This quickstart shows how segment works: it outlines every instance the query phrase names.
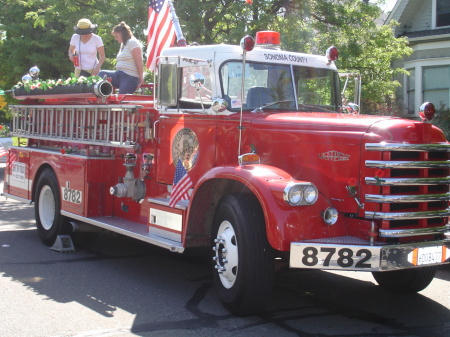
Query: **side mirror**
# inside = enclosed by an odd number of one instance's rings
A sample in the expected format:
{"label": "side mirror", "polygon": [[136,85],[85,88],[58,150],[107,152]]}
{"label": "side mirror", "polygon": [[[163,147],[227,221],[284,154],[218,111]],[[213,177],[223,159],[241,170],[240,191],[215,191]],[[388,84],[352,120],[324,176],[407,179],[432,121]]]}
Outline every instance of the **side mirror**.
{"label": "side mirror", "polygon": [[205,83],[205,78],[203,74],[199,73],[195,73],[191,75],[190,74],[189,81],[191,86],[197,89],[199,89],[203,87]]}
{"label": "side mirror", "polygon": [[159,72],[158,94],[157,99],[158,105],[165,106],[176,106],[178,97],[177,98],[178,88],[178,68],[176,64],[159,64]]}

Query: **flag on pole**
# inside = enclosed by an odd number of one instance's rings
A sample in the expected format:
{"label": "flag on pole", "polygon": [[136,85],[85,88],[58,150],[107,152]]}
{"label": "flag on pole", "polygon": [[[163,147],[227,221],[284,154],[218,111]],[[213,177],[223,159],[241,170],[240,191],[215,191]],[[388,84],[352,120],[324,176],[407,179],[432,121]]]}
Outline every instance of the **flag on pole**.
{"label": "flag on pole", "polygon": [[2,147],[4,146],[0,146],[0,158],[7,155],[7,151]]}
{"label": "flag on pole", "polygon": [[192,182],[180,159],[178,159],[175,172],[174,181],[170,198],[169,206],[174,207],[178,201],[182,200],[189,199],[188,191],[192,186]]}
{"label": "flag on pole", "polygon": [[157,67],[156,63],[156,59],[161,53],[162,49],[168,47],[174,43],[175,35],[174,25],[173,24],[171,18],[170,8],[168,4],[169,0],[149,0],[148,18],[147,37],[147,60],[146,65],[151,71],[155,71]]}

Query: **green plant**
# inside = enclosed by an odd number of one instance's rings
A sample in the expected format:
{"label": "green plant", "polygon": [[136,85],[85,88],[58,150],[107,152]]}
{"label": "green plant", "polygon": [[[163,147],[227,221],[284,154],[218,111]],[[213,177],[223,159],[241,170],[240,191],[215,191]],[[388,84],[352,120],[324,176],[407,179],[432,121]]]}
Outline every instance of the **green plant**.
{"label": "green plant", "polygon": [[82,84],[92,85],[102,80],[102,78],[98,76],[94,76],[86,77],[82,76],[78,77],[74,77],[74,74],[71,74],[71,77],[64,79],[60,79],[56,80],[52,79],[46,80],[42,80],[20,81],[12,88],[23,88],[27,91],[35,90],[36,89],[40,89],[44,90],[51,89],[58,86],[64,86]]}
{"label": "green plant", "polygon": [[6,125],[0,125],[0,137],[8,137],[10,132],[10,128]]}

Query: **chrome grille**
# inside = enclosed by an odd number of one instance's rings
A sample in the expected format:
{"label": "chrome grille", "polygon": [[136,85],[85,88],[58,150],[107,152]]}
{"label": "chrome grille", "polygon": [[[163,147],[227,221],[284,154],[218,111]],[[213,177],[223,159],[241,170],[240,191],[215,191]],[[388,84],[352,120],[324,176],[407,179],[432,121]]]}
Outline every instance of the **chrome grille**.
{"label": "chrome grille", "polygon": [[379,237],[396,237],[439,234],[450,229],[448,225],[450,192],[450,176],[449,172],[450,164],[449,156],[450,144],[446,143],[432,144],[376,143],[369,143],[364,146],[369,157],[365,162],[365,217],[372,220],[380,220]]}

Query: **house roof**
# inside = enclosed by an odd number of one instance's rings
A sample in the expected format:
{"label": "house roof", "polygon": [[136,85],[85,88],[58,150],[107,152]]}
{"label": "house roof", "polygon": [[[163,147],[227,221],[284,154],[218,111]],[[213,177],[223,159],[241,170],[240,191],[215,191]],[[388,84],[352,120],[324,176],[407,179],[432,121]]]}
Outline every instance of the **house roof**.
{"label": "house roof", "polygon": [[405,36],[409,38],[429,37],[430,36],[443,35],[450,34],[450,28],[446,27],[448,28],[432,29],[419,31],[409,32],[405,32],[398,36]]}
{"label": "house roof", "polygon": [[396,37],[404,36],[410,39],[418,39],[423,38],[427,39],[431,38],[435,39],[441,36],[450,34],[450,27],[446,27],[433,29],[432,24],[432,16],[433,0],[423,0],[419,1],[415,0],[397,0],[392,10],[389,14],[385,22],[387,24],[394,20],[401,24],[398,26],[394,27],[394,33]]}

